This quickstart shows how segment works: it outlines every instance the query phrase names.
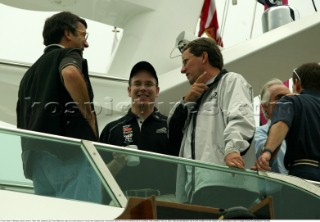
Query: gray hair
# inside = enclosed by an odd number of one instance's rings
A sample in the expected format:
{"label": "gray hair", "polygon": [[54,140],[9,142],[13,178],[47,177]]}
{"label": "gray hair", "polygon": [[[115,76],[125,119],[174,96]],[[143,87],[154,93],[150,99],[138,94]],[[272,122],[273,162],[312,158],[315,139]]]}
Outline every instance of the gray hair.
{"label": "gray hair", "polygon": [[[284,85],[282,81],[279,79],[275,78],[270,80],[266,83],[264,85],[262,88],[260,95],[260,104],[265,104],[269,103],[271,93],[270,95],[270,93],[269,88],[274,85]],[[262,108],[263,115],[267,118],[268,118],[268,116],[265,110]]]}

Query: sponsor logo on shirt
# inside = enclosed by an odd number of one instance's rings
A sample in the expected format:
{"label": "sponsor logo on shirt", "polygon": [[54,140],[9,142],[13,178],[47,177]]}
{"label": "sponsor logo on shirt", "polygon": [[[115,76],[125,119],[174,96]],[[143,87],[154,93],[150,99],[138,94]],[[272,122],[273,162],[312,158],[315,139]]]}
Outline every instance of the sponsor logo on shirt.
{"label": "sponsor logo on shirt", "polygon": [[167,128],[165,127],[163,127],[158,129],[157,128],[156,133],[167,133]]}
{"label": "sponsor logo on shirt", "polygon": [[124,125],[123,128],[123,134],[125,142],[123,143],[128,144],[133,142],[133,131],[131,126],[130,124],[128,125]]}

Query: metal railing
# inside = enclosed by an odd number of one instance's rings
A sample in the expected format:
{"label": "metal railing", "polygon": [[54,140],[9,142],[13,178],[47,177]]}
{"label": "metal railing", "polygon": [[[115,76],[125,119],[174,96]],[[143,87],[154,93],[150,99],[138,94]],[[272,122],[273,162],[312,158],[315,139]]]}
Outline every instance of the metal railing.
{"label": "metal railing", "polygon": [[[109,75],[105,75],[93,72],[89,73],[89,76],[93,78],[100,79],[109,81],[120,82],[127,83],[128,81],[129,80],[125,78],[121,78]],[[5,60],[1,60],[0,58],[0,65],[11,66],[11,67],[27,69],[30,68],[31,64],[20,62]]]}

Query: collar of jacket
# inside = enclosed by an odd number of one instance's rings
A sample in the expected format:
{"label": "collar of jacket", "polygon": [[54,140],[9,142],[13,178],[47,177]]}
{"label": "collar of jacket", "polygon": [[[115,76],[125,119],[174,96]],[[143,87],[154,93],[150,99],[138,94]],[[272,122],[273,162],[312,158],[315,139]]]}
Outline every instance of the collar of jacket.
{"label": "collar of jacket", "polygon": [[62,45],[58,44],[50,44],[52,45],[48,45],[44,50],[45,53],[49,52],[55,49],[64,48]]}
{"label": "collar of jacket", "polygon": [[[137,119],[137,115],[136,115],[131,111],[131,107],[128,111],[128,112],[125,119],[127,121],[125,122],[130,122],[138,120]],[[157,108],[155,106],[153,113],[149,116],[146,118],[149,119],[151,117],[155,119],[156,120],[160,120],[161,118],[162,120],[161,115]]]}

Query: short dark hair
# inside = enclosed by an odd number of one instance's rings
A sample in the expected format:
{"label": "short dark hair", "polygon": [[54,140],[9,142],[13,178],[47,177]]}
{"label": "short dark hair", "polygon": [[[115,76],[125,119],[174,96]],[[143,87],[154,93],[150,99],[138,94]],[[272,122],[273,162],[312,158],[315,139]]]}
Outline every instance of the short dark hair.
{"label": "short dark hair", "polygon": [[199,38],[194,40],[190,42],[185,46],[184,45],[183,51],[189,49],[190,53],[191,53],[196,56],[201,56],[203,52],[207,52],[208,54],[209,63],[220,70],[222,70],[224,65],[223,58],[223,57],[220,50],[215,41],[209,38],[206,38],[202,37],[204,38]]}
{"label": "short dark hair", "polygon": [[43,30],[43,35],[44,45],[47,46],[51,44],[58,44],[61,40],[64,34],[64,31],[67,30],[71,31],[74,34],[76,34],[77,25],[80,21],[87,29],[87,24],[85,20],[74,14],[70,12],[64,11],[63,12],[57,13],[46,19]]}
{"label": "short dark hair", "polygon": [[314,63],[307,63],[303,64],[296,69],[295,70],[296,74],[294,73],[293,72],[292,77],[294,82],[298,79],[300,78],[301,84],[302,89],[319,90],[320,92],[320,64],[318,63],[312,62]]}
{"label": "short dark hair", "polygon": [[131,70],[129,80],[129,85],[131,85],[131,80],[133,76],[134,76],[141,71],[146,71],[150,73],[155,79],[156,80],[156,84],[158,87],[158,78],[156,72],[154,68],[149,62],[145,61],[141,61],[137,63],[136,63]]}

